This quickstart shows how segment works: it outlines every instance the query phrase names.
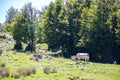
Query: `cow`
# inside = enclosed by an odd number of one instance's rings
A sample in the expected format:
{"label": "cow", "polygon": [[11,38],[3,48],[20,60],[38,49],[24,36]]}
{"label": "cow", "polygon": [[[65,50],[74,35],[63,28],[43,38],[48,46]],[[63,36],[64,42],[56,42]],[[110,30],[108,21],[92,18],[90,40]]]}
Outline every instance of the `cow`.
{"label": "cow", "polygon": [[32,56],[38,59],[42,59],[42,54],[37,53]]}
{"label": "cow", "polygon": [[85,63],[89,61],[89,54],[87,53],[77,53],[76,55],[76,59],[82,61],[80,60],[84,60],[84,64]]}

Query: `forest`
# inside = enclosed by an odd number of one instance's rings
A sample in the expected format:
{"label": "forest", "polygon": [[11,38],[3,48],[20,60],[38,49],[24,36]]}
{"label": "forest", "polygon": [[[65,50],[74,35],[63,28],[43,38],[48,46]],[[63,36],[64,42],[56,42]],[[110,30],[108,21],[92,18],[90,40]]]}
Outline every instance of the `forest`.
{"label": "forest", "polygon": [[24,51],[28,51],[35,52],[37,43],[46,43],[48,46],[48,50],[55,51],[61,51],[61,53],[64,57],[69,58],[79,52],[86,52],[90,54],[90,59],[91,61],[104,62],[113,63],[111,62],[115,61],[120,64],[120,4],[120,0],[56,0],[55,2],[51,2],[48,6],[42,7],[44,8],[40,11],[33,7],[32,8],[32,3],[28,3],[26,4],[19,10],[11,6],[7,11],[6,20],[4,24],[0,24],[0,32],[10,32],[15,40],[16,40],[16,44],[14,45],[14,49],[20,50],[24,48],[23,47],[22,43],[28,44],[27,45]]}

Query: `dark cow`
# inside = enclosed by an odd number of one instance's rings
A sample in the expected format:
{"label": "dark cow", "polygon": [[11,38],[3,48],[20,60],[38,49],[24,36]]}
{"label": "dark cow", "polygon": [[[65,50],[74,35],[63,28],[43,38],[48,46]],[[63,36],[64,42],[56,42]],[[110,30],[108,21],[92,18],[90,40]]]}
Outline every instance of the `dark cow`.
{"label": "dark cow", "polygon": [[42,59],[42,55],[38,53],[37,53],[32,56],[38,59]]}

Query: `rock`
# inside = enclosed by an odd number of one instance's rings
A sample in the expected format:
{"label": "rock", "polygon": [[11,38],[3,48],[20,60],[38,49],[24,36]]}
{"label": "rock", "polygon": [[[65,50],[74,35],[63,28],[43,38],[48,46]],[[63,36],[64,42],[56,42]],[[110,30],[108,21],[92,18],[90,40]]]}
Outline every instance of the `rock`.
{"label": "rock", "polygon": [[80,62],[78,61],[76,61],[76,64],[80,64]]}
{"label": "rock", "polygon": [[9,54],[6,54],[7,57],[9,57]]}
{"label": "rock", "polygon": [[69,65],[73,65],[73,63],[71,62],[66,63]]}
{"label": "rock", "polygon": [[30,60],[35,60],[35,57],[31,57]]}
{"label": "rock", "polygon": [[84,70],[83,66],[82,68],[81,66],[81,70]]}
{"label": "rock", "polygon": [[9,51],[10,49],[10,47],[8,47],[7,46],[6,51]]}
{"label": "rock", "polygon": [[39,61],[39,59],[37,58],[35,58],[35,61]]}
{"label": "rock", "polygon": [[14,64],[14,66],[18,66],[18,64]]}
{"label": "rock", "polygon": [[95,73],[97,73],[97,70],[95,69],[92,71]]}
{"label": "rock", "polygon": [[44,57],[48,59],[48,60],[52,59],[52,57],[48,55],[47,55]]}

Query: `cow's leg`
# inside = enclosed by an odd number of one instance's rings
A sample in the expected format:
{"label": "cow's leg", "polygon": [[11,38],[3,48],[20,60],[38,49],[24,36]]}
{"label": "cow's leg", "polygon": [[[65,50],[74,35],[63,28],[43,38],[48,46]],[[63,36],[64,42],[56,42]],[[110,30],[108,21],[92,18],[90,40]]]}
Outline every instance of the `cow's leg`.
{"label": "cow's leg", "polygon": [[79,58],[80,63],[81,63],[81,59]]}
{"label": "cow's leg", "polygon": [[86,57],[84,61],[84,67],[86,64]]}

